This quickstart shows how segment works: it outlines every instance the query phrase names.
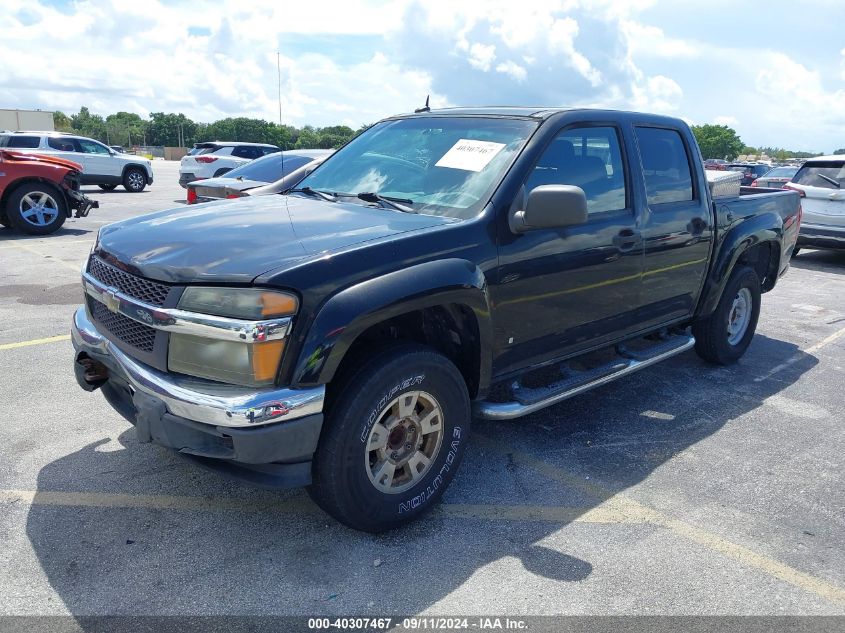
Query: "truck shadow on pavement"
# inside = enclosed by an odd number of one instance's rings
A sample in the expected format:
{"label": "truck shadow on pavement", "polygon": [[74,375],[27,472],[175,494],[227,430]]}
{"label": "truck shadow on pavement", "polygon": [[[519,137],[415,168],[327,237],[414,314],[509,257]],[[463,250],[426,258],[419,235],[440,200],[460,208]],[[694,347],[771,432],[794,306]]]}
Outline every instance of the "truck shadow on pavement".
{"label": "truck shadow on pavement", "polygon": [[[795,345],[758,335],[745,359],[734,367],[714,368],[687,354],[513,423],[474,421],[474,437],[458,475],[440,508],[410,526],[377,537],[341,527],[312,504],[303,491],[260,491],[201,469],[163,448],[137,443],[133,429],[90,444],[45,466],[39,473],[36,498],[28,511],[26,533],[50,584],[72,615],[255,614],[414,614],[424,610],[479,613],[487,603],[477,587],[495,587],[497,611],[542,612],[542,591],[566,592],[565,587],[589,578],[596,565],[608,565],[609,553],[601,560],[584,560],[583,542],[560,530],[665,467],[672,468],[674,458],[729,424],[766,425],[760,417],[738,420],[799,379],[819,361],[806,354],[767,379],[754,380],[800,352]],[[549,520],[520,516],[525,507],[557,509]],[[459,599],[464,584],[479,574],[487,577],[473,585],[473,605]],[[670,480],[672,494],[694,497],[699,493],[681,480]],[[586,480],[608,493],[599,499],[578,483]],[[754,453],[740,454],[745,444],[730,458],[754,460]],[[588,521],[579,523],[579,530],[598,529]],[[706,469],[696,474],[703,478],[719,475]],[[562,475],[551,478],[540,462]],[[628,525],[623,530],[644,529]]]}

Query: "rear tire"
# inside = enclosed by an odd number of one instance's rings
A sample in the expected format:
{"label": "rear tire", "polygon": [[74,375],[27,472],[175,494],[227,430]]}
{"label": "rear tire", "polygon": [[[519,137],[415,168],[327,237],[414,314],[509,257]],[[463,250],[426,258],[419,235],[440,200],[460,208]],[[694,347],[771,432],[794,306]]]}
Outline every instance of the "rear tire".
{"label": "rear tire", "polygon": [[126,191],[133,193],[142,192],[146,186],[146,174],[141,169],[132,167],[126,170],[123,179],[123,186]]}
{"label": "rear tire", "polygon": [[469,439],[471,413],[466,384],[460,372],[450,360],[429,348],[418,345],[403,345],[382,351],[360,364],[340,381],[338,395],[331,401],[313,463],[312,473],[313,483],[308,489],[309,494],[320,507],[340,522],[355,529],[376,533],[395,528],[418,518],[435,505],[455,475]]}
{"label": "rear tire", "polygon": [[214,173],[213,176],[215,178],[219,177],[231,171],[231,168],[221,168]]}
{"label": "rear tire", "polygon": [[699,356],[709,362],[721,365],[733,364],[745,353],[754,335],[760,312],[761,298],[761,287],[758,275],[751,267],[739,266],[733,271],[715,311],[709,317],[693,324],[692,331],[696,340],[695,349]]}
{"label": "rear tire", "polygon": [[25,233],[33,235],[45,235],[57,231],[64,223],[67,216],[67,204],[64,194],[53,186],[39,182],[24,184],[16,188],[9,197],[5,213],[11,226]]}
{"label": "rear tire", "polygon": [[797,246],[793,249],[791,257],[796,257],[800,251],[801,249],[801,248]]}
{"label": "rear tire", "polygon": [[115,184],[99,184],[98,187],[104,191],[112,191],[118,186]]}

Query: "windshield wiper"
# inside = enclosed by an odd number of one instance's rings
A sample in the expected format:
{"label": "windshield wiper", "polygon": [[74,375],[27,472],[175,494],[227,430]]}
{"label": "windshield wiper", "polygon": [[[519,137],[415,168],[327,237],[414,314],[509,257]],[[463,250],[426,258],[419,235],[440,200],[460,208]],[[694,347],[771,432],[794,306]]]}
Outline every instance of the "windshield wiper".
{"label": "windshield wiper", "polygon": [[393,208],[406,213],[416,213],[414,210],[406,205],[413,204],[413,200],[380,195],[376,192],[361,192],[355,195],[360,199],[367,202],[381,202]]}
{"label": "windshield wiper", "polygon": [[822,179],[823,179],[828,182],[835,186],[837,189],[841,188],[841,184],[836,180],[825,175],[820,173],[816,173],[815,175]]}
{"label": "windshield wiper", "polygon": [[319,190],[316,190],[306,186],[306,187],[290,189],[285,193],[304,193],[304,194],[321,198],[326,201],[335,202],[337,201],[337,197],[335,196]]}

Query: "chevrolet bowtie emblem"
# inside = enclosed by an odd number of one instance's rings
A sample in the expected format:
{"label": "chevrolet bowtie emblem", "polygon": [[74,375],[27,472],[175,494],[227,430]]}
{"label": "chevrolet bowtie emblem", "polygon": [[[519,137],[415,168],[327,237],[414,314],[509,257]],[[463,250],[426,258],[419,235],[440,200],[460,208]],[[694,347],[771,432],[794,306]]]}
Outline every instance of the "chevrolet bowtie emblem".
{"label": "chevrolet bowtie emblem", "polygon": [[113,291],[107,290],[102,295],[105,305],[110,312],[117,313],[119,310],[120,304],[120,300],[117,296]]}

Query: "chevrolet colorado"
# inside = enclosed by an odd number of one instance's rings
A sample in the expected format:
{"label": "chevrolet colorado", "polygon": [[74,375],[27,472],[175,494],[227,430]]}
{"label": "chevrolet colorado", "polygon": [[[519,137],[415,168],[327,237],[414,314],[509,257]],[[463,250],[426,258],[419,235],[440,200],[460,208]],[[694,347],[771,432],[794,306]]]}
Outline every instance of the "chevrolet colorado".
{"label": "chevrolet colorado", "polygon": [[380,532],[416,518],[435,504],[454,477],[468,442],[471,418],[510,419],[525,415],[694,347],[705,360],[726,365],[742,357],[754,334],[762,297],[786,270],[800,225],[800,196],[788,191],[718,198],[711,196],[697,143],[684,121],[655,115],[582,109],[464,108],[422,112],[384,119],[350,142],[285,194],[225,201],[155,213],[102,227],[83,275],[86,304],[76,312],[72,331],[77,381],[86,390],[100,389],[111,405],[136,427],[139,440],[156,443],[261,485],[307,486],[312,498],[337,520],[360,530]]}

